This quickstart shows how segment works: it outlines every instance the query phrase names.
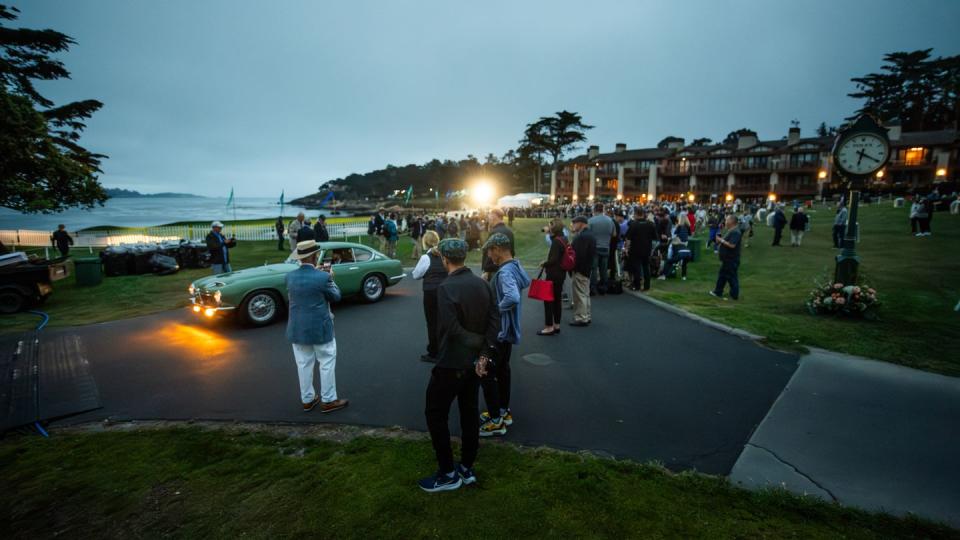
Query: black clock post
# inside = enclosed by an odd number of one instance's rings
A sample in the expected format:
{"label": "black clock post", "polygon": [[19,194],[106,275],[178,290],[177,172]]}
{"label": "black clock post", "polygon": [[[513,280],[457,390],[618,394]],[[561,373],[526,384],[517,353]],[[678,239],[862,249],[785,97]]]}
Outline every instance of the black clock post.
{"label": "black clock post", "polygon": [[848,215],[840,252],[836,257],[834,282],[846,285],[856,285],[860,260],[856,252],[856,246],[858,234],[858,214],[860,195],[860,190],[868,179],[885,165],[890,155],[890,145],[886,129],[881,126],[869,115],[861,115],[855,122],[837,136],[832,153],[835,166],[846,181],[848,192]]}

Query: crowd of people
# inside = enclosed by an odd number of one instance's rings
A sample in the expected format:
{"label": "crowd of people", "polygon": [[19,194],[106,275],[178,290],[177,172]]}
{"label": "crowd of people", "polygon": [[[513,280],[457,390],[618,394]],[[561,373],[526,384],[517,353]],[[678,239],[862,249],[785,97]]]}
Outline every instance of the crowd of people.
{"label": "crowd of people", "polygon": [[[481,437],[503,436],[517,420],[511,408],[511,354],[522,338],[521,309],[525,292],[535,282],[516,258],[515,234],[510,225],[515,212],[494,209],[485,214],[429,215],[420,213],[403,216],[382,211],[371,217],[367,233],[379,238],[389,256],[395,256],[397,238],[402,231],[414,239],[416,263],[411,276],[422,283],[427,345],[421,360],[433,364],[426,390],[424,411],[438,466],[436,473],[420,480],[417,485],[426,492],[450,491],[477,481],[474,467]],[[785,206],[770,202],[766,207],[738,202],[731,204],[702,205],[664,202],[547,208],[553,216],[542,230],[549,247],[547,257],[539,265],[537,298],[544,303],[544,326],[535,335],[543,337],[559,335],[566,299],[572,310],[571,327],[582,328],[592,325],[592,297],[619,292],[625,280],[634,291],[650,290],[652,280],[687,276],[687,265],[692,259],[691,239],[699,229],[720,261],[715,286],[707,293],[717,298],[740,299],[739,271],[741,254],[759,219],[774,229],[772,246],[780,246],[784,229],[789,227],[792,247],[800,247],[811,222],[803,205],[794,203],[792,215],[787,219]],[[288,273],[287,283],[290,296],[290,319],[287,332],[298,366],[304,411],[319,406],[324,413],[340,409],[349,403],[336,394],[334,371],[336,355],[329,304],[339,298],[331,267],[316,268],[319,245],[313,237],[297,242],[292,256],[303,261],[300,271]],[[455,461],[448,427],[450,409],[457,400],[462,442],[460,461]],[[470,250],[480,249],[482,257],[479,276],[465,265]],[[844,200],[838,206],[834,224],[845,223],[848,216]],[[313,368],[320,366],[321,388],[319,395],[313,388]],[[839,243],[845,232],[835,226],[834,239]],[[568,295],[564,284],[571,282]]]}

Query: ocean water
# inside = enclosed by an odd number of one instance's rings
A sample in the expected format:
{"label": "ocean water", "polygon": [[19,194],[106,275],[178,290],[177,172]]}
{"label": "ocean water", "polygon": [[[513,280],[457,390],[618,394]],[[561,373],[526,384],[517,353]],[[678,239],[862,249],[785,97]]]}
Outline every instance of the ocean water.
{"label": "ocean water", "polygon": [[[226,208],[227,198],[186,197],[156,198],[150,197],[109,199],[104,206],[88,210],[73,209],[55,214],[23,214],[0,206],[0,230],[24,229],[31,230],[53,230],[62,222],[70,232],[97,226],[124,226],[131,227],[160,225],[180,221],[204,222],[218,220],[228,222],[234,218],[234,207]],[[236,197],[236,219],[251,219],[276,218],[280,209],[276,198],[260,198]],[[329,216],[329,210],[307,210],[299,206],[284,205],[283,215],[291,216],[302,210],[312,220],[321,213]]]}

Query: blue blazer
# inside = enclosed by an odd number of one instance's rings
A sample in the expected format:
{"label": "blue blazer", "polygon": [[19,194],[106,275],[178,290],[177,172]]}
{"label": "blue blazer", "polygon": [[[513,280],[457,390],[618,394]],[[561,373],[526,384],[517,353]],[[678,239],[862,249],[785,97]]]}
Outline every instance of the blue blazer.
{"label": "blue blazer", "polygon": [[289,316],[286,332],[287,341],[298,344],[323,344],[334,340],[334,329],[329,303],[339,301],[341,297],[340,290],[327,272],[320,271],[311,265],[302,265],[299,269],[289,272],[286,276],[286,284],[288,292]]}

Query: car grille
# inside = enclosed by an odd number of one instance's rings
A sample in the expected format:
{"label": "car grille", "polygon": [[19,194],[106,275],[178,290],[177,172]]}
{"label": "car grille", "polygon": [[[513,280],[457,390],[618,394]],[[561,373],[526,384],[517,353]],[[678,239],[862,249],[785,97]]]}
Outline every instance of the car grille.
{"label": "car grille", "polygon": [[214,297],[213,293],[200,292],[195,294],[194,298],[196,303],[203,306],[217,307],[217,303]]}

